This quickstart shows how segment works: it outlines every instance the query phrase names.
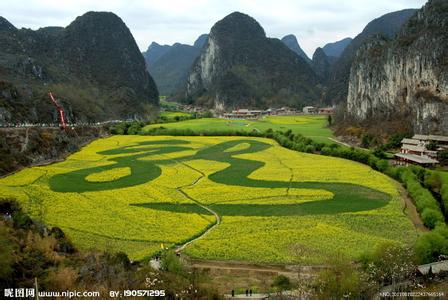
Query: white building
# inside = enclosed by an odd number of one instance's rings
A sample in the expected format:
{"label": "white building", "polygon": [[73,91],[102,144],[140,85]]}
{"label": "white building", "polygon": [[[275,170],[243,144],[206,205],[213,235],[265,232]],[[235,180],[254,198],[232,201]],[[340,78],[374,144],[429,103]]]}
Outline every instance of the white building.
{"label": "white building", "polygon": [[317,113],[317,108],[313,106],[305,106],[303,109],[303,113],[306,114],[312,114]]}

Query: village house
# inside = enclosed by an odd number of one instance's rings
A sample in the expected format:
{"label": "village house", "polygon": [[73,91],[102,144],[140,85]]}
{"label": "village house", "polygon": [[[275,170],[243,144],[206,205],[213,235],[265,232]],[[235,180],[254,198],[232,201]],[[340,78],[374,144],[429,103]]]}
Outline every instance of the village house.
{"label": "village house", "polygon": [[230,113],[225,113],[220,116],[227,119],[257,119],[263,116],[268,115],[293,115],[297,114],[297,110],[286,107],[281,107],[283,108],[270,108],[266,110],[254,110],[243,108],[245,109],[238,109],[234,110]]}
{"label": "village house", "polygon": [[317,108],[313,106],[307,106],[303,107],[303,110],[302,110],[304,114],[313,114],[317,113]]}
{"label": "village house", "polygon": [[280,107],[282,108],[277,109],[277,115],[295,115],[299,112],[297,110],[289,107]]}
{"label": "village house", "polygon": [[399,165],[417,164],[424,166],[433,166],[439,163],[438,159],[438,155],[439,151],[448,150],[448,137],[444,136],[432,135],[425,135],[417,134],[410,138],[405,138],[401,141],[402,145],[400,152],[395,154]]}
{"label": "village house", "polygon": [[443,150],[448,150],[448,136],[432,135],[423,135],[417,134],[412,137],[412,139],[417,140],[423,143],[428,144],[433,143],[437,145],[437,147],[438,151]]}
{"label": "village house", "polygon": [[335,108],[333,107],[326,107],[322,108],[319,108],[318,110],[318,114],[330,115],[335,113]]}
{"label": "village house", "polygon": [[427,275],[431,273],[433,274],[437,274],[445,272],[448,272],[448,260],[442,260],[444,261],[440,261],[427,264],[418,266],[418,268],[417,268],[420,274],[425,275]]}
{"label": "village house", "polygon": [[225,118],[230,119],[254,119],[258,118],[262,115],[263,111],[259,110],[239,109],[235,109],[237,110],[234,110],[230,113],[226,113],[222,116]]}

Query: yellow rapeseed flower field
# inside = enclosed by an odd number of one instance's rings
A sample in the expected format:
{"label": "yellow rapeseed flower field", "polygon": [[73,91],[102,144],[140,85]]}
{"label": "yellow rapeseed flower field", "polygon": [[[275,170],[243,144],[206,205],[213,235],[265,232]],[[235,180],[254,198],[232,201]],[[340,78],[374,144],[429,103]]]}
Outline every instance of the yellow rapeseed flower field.
{"label": "yellow rapeseed flower field", "polygon": [[25,169],[0,180],[0,192],[3,197],[16,198],[33,217],[53,226],[59,226],[77,246],[83,249],[95,248],[126,252],[133,259],[141,259],[152,255],[161,248],[161,244],[168,247],[183,243],[199,235],[216,222],[214,212],[222,219],[207,235],[193,242],[184,251],[189,255],[199,258],[281,263],[321,264],[329,257],[338,253],[353,260],[380,242],[391,241],[402,244],[412,243],[417,234],[411,222],[402,212],[403,207],[395,182],[366,166],[342,159],[295,152],[285,149],[268,139],[240,137],[185,137],[113,136],[95,141],[62,162]]}

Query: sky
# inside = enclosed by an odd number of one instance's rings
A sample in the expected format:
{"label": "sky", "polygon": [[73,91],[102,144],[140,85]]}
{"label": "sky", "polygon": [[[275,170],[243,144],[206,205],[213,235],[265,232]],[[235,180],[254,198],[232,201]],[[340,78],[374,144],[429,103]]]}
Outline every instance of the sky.
{"label": "sky", "polygon": [[303,50],[311,57],[317,47],[348,37],[355,37],[365,26],[370,21],[386,13],[407,8],[419,8],[425,4],[427,0],[264,0],[98,0],[94,1],[80,0],[0,0],[0,15],[7,19],[18,28],[28,28],[35,29],[48,26],[67,26],[78,16],[88,11],[110,11],[121,17],[131,31],[140,49],[144,52],[151,42],[155,41],[161,44],[172,44],[176,42],[192,44],[200,34],[209,32],[214,23],[235,11],[243,12],[255,18],[264,29],[268,37],[280,38],[288,34],[295,34]]}

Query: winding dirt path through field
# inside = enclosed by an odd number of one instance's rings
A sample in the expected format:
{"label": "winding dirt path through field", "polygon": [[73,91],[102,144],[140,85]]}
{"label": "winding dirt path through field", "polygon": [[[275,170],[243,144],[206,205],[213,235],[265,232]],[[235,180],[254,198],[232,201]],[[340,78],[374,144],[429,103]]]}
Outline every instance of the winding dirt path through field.
{"label": "winding dirt path through field", "polygon": [[182,186],[175,189],[185,197],[192,201],[196,204],[209,212],[215,216],[215,222],[198,236],[178,246],[175,251],[180,252],[184,250],[187,246],[196,241],[204,237],[217,226],[221,223],[221,218],[218,213],[213,210],[209,207],[201,203],[196,199],[195,199],[188,194],[182,189],[192,187],[199,183],[202,179],[206,177],[206,174],[199,170],[181,161],[181,164],[191,169],[200,174],[200,175],[193,183]]}
{"label": "winding dirt path through field", "polygon": [[411,221],[416,229],[425,232],[429,231],[429,230],[424,224],[414,204],[407,191],[402,185],[397,182],[398,189],[400,193],[400,197],[403,203],[403,212]]}

